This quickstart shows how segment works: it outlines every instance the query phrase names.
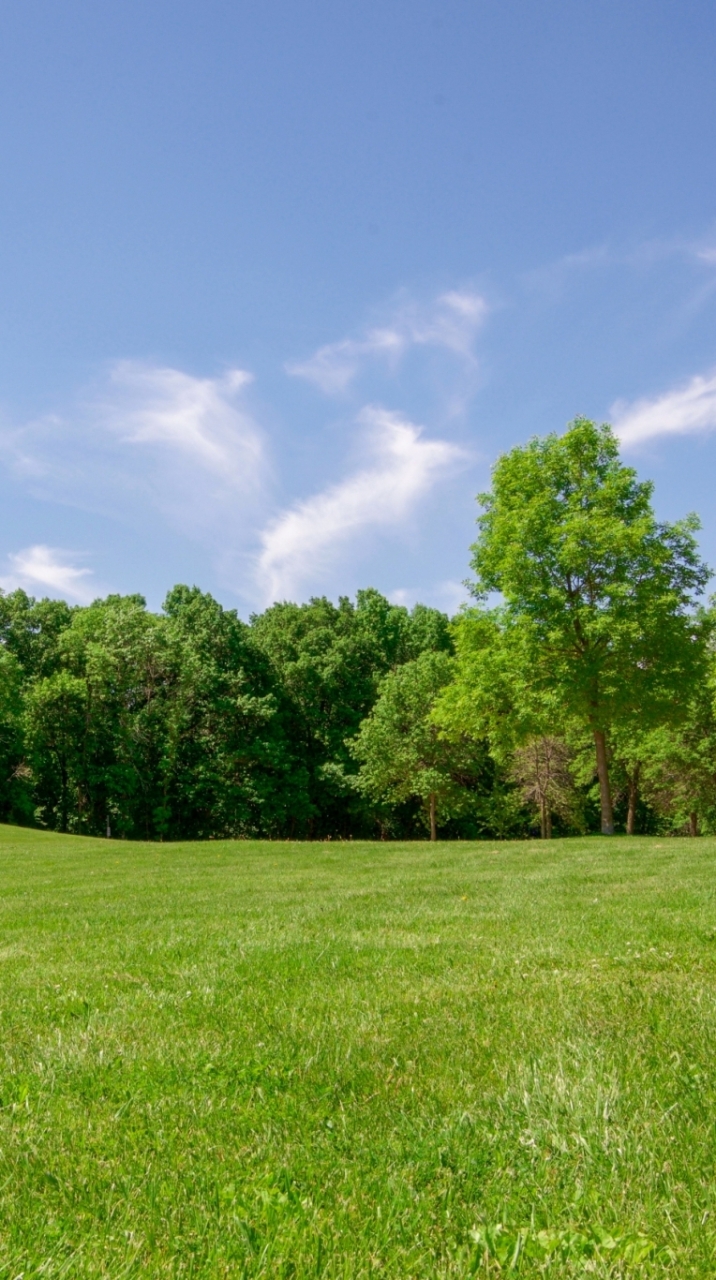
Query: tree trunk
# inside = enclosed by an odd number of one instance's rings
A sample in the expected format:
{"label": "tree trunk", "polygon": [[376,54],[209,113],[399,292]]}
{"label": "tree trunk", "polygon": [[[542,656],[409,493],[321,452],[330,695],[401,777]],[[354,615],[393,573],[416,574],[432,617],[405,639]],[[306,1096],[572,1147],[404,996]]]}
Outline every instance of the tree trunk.
{"label": "tree trunk", "polygon": [[547,839],[552,839],[552,815],[548,804],[546,805],[545,818],[545,835]]}
{"label": "tree trunk", "polygon": [[629,778],[628,791],[628,809],[626,827],[626,834],[632,836],[635,832],[636,808],[638,797],[638,790],[640,766],[637,764]]}
{"label": "tree trunk", "polygon": [[689,833],[691,837],[697,837],[699,833],[698,828],[698,815],[696,812],[692,811],[689,816]]}
{"label": "tree trunk", "polygon": [[540,797],[540,832],[542,840],[547,838],[547,807],[545,797]]}
{"label": "tree trunk", "polygon": [[437,841],[436,811],[436,798],[435,793],[431,793],[429,799],[430,833],[430,837],[431,841]]}
{"label": "tree trunk", "polygon": [[600,794],[601,812],[601,834],[606,835],[614,835],[613,813],[608,770],[606,739],[604,731],[595,729],[594,733]]}

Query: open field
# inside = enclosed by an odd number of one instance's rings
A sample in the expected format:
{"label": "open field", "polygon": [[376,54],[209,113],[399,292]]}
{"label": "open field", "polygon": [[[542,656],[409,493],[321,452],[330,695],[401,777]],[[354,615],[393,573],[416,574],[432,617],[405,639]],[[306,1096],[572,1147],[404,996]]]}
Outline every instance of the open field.
{"label": "open field", "polygon": [[526,844],[296,845],[233,843],[140,845],[57,836],[0,827],[0,1277],[106,1276],[437,1277],[497,1274],[712,1277],[716,1271],[716,841],[595,839]]}

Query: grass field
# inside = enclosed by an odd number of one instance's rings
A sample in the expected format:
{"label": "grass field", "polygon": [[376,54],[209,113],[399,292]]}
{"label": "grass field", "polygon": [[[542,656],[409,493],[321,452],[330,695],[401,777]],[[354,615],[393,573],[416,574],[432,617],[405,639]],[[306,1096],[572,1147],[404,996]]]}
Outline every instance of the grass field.
{"label": "grass field", "polygon": [[596,839],[514,844],[132,844],[57,836],[0,827],[0,1277],[288,1277],[633,1276],[714,1277],[716,1270],[716,841]]}

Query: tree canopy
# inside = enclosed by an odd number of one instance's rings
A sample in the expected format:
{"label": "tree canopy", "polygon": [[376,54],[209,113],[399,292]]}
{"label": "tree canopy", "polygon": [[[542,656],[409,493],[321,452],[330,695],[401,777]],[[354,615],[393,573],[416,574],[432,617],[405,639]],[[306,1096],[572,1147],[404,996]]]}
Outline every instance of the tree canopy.
{"label": "tree canopy", "polygon": [[411,799],[419,800],[431,839],[436,840],[439,820],[458,815],[469,803],[471,790],[479,789],[485,770],[485,753],[482,745],[465,735],[450,738],[442,733],[430,715],[439,692],[452,680],[454,661],[446,652],[426,652],[384,677],[376,703],[349,747],[361,767],[354,782],[358,790],[376,800],[399,804]]}
{"label": "tree canopy", "polygon": [[564,725],[573,720],[589,728],[594,740],[600,789],[602,832],[614,830],[608,763],[608,733],[618,726],[638,720],[643,727],[671,717],[679,692],[703,676],[704,644],[693,608],[710,575],[698,556],[695,534],[699,526],[695,515],[673,524],[657,521],[651,506],[652,486],[620,461],[617,442],[609,426],[578,418],[563,435],[534,439],[500,458],[494,468],[492,489],[480,497],[479,537],[473,548],[474,590],[478,600],[498,592],[503,600],[493,614],[496,643],[504,652],[503,663],[519,674],[515,702],[556,707]]}
{"label": "tree canopy", "polygon": [[175,586],[156,614],[139,595],[111,596],[82,607],[0,590],[0,819],[61,830],[144,839],[235,837],[344,838],[389,835],[505,836],[596,828],[716,830],[716,614],[697,603],[710,575],[697,553],[695,516],[670,525],[655,519],[651,485],[622,463],[611,428],[579,418],[561,435],[532,440],[499,458],[482,505],[472,557],[475,603],[454,618],[420,604],[409,611],[370,588],[349,597],[278,603],[247,622],[196,587]]}

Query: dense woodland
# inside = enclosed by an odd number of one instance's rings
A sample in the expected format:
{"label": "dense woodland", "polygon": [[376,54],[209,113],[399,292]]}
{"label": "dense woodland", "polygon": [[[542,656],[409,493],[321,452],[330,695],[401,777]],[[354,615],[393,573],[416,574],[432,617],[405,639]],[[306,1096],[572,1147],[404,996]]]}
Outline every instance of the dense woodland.
{"label": "dense woodland", "polygon": [[0,820],[58,830],[139,839],[238,837],[296,838],[506,837],[599,831],[716,831],[716,671],[713,611],[699,603],[710,574],[697,555],[695,517],[670,525],[655,521],[650,487],[621,463],[611,430],[579,419],[563,435],[534,440],[499,459],[480,514],[472,561],[474,604],[451,621],[434,608],[393,606],[376,590],[359,591],[357,598],[276,604],[247,623],[196,588],[174,587],[157,615],[140,596],[111,596],[85,607],[30,597],[21,590],[0,594]]}

